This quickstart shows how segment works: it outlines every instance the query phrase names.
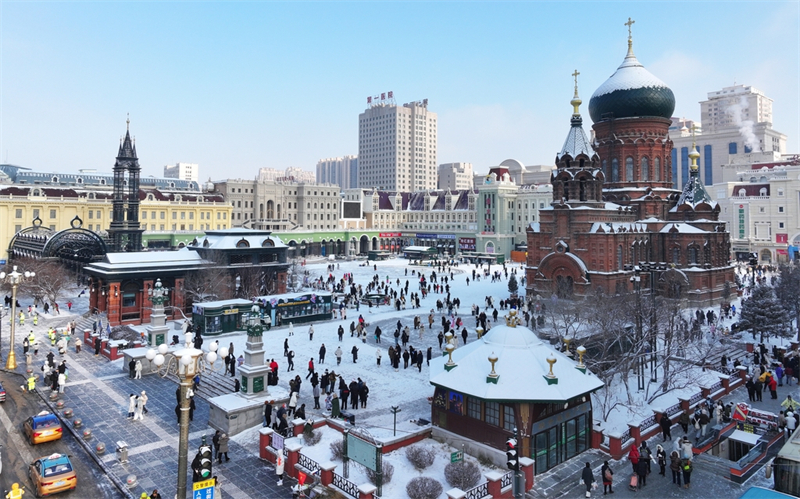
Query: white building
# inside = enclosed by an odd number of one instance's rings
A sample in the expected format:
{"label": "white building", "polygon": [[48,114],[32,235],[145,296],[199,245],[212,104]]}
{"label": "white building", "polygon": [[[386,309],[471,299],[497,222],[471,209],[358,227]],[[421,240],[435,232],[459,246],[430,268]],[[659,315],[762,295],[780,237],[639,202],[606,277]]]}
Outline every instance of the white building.
{"label": "white building", "polygon": [[164,165],[164,178],[173,178],[197,182],[199,177],[199,168],[198,164],[179,162],[174,165]]}
{"label": "white building", "polygon": [[397,106],[390,100],[383,99],[379,101],[369,98],[370,107],[359,115],[359,144],[358,187],[407,192],[437,189],[438,114],[428,111],[427,99]]}
{"label": "white building", "polygon": [[301,183],[315,183],[315,176],[314,172],[307,171],[297,167],[287,167],[286,170],[280,170],[272,168],[260,168],[256,180],[260,182],[281,181],[287,181]]}
{"label": "white building", "polygon": [[336,184],[340,186],[341,190],[354,189],[358,187],[358,160],[357,156],[347,155],[349,156],[321,159],[316,166],[316,181],[320,183]]}
{"label": "white building", "polygon": [[457,190],[468,189],[472,188],[473,182],[473,165],[470,163],[457,162],[455,163],[447,163],[439,165],[438,170],[438,182],[437,180],[438,189],[447,190],[445,189]]}
{"label": "white building", "polygon": [[[700,157],[698,161],[700,177],[705,185],[711,185],[720,181],[723,165],[738,162],[736,156],[757,152],[767,152],[786,153],[786,136],[772,128],[772,101],[756,88],[744,85],[735,85],[708,94],[708,100],[700,102],[701,108],[700,130],[695,129],[696,141]],[[691,149],[692,140],[691,120],[678,120],[673,118],[673,125],[670,129],[670,138],[673,142],[672,161],[673,181],[675,188],[681,188],[689,176],[689,153]]]}

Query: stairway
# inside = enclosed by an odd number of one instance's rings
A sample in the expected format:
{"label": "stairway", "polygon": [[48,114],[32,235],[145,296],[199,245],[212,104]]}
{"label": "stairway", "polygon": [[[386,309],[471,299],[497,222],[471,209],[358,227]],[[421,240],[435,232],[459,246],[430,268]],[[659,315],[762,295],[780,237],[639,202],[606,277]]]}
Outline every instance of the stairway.
{"label": "stairway", "polygon": [[693,463],[694,465],[694,469],[706,472],[715,476],[730,480],[730,471],[731,467],[734,463],[727,459],[706,453],[702,453],[695,456]]}
{"label": "stairway", "polygon": [[[200,387],[195,391],[195,395],[207,401],[212,398],[233,393],[234,385],[234,378],[229,375],[223,375],[224,369],[224,365],[218,361],[216,367],[222,370],[214,371],[207,371],[201,375]],[[178,378],[174,376],[168,376],[168,379],[178,384]]]}

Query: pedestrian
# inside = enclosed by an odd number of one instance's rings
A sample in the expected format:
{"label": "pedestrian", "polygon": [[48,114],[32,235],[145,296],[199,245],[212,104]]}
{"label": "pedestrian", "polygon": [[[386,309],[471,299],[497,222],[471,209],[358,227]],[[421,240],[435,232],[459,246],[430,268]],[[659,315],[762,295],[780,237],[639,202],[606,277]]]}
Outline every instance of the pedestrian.
{"label": "pedestrian", "polygon": [[665,442],[671,439],[671,426],[672,424],[670,419],[666,413],[662,413],[661,419],[660,419],[659,423],[661,427],[663,440]]}
{"label": "pedestrian", "polygon": [[351,352],[353,359],[353,363],[357,363],[358,348],[354,345],[351,350]]}
{"label": "pedestrian", "polygon": [[129,398],[129,402],[127,418],[133,420],[136,404],[136,395],[134,394],[130,394]]}
{"label": "pedestrian", "polygon": [[58,383],[58,392],[62,394],[63,394],[65,389],[66,377],[65,373],[60,373],[59,372],[57,381]]}
{"label": "pedestrian", "polygon": [[628,455],[628,458],[632,466],[632,470],[635,475],[637,473],[638,465],[640,458],[639,450],[636,444],[632,445]]}
{"label": "pedestrian", "polygon": [[585,497],[591,497],[591,493],[595,479],[589,462],[586,462],[584,467],[582,471],[581,479],[586,486],[586,490]]}
{"label": "pedestrian", "polygon": [[693,456],[693,446],[687,436],[683,437],[682,450],[682,459],[691,459]]}
{"label": "pedestrian", "polygon": [[609,465],[608,461],[604,461],[601,471],[602,478],[604,489],[604,495],[607,495],[609,493],[614,493],[612,485],[613,481],[613,471]]}
{"label": "pedestrian", "polygon": [[235,378],[234,381],[234,393],[238,393],[240,390],[240,386],[241,388],[240,382],[238,378]]}
{"label": "pedestrian", "polygon": [[288,364],[287,368],[287,372],[294,370],[294,364],[293,359],[295,354],[294,354],[293,350],[290,350],[287,354],[287,360]]}
{"label": "pedestrian", "polygon": [[140,380],[141,378],[142,371],[143,367],[141,360],[136,360],[135,365],[135,374],[134,379],[136,379]]}
{"label": "pedestrian", "polygon": [[140,395],[139,398],[140,399],[142,408],[143,414],[147,414],[148,410],[146,406],[148,400],[148,396],[146,395],[146,391],[143,390]]}
{"label": "pedestrian", "polygon": [[314,400],[314,409],[320,409],[319,399],[321,394],[320,384],[314,384],[312,390],[312,392]]}
{"label": "pedestrian", "polygon": [[636,473],[638,477],[638,488],[640,489],[646,485],[646,479],[648,472],[648,465],[649,459],[645,460],[644,458],[640,458],[636,466]]}
{"label": "pedestrian", "polygon": [[284,467],[285,465],[283,451],[282,449],[278,449],[276,455],[276,462],[275,464],[276,474],[278,478],[277,485],[282,486],[283,485]]}
{"label": "pedestrian", "polygon": [[157,489],[154,489],[152,494],[150,495],[150,499],[162,499],[162,497],[159,493]]}
{"label": "pedestrian", "polygon": [[376,349],[376,355],[377,365],[380,366],[381,364],[381,360],[382,352],[380,347],[379,347],[377,348]]}
{"label": "pedestrian", "polygon": [[143,415],[144,405],[141,397],[138,397],[138,396],[137,395],[133,421],[139,420],[143,420]]}
{"label": "pedestrian", "polygon": [[271,419],[273,408],[271,401],[265,401],[264,404],[263,423],[262,427],[267,427]]}
{"label": "pedestrian", "polygon": [[221,430],[216,430],[216,431],[212,438],[212,456],[213,454],[212,461],[217,455],[217,454],[219,446],[219,440],[222,434]]}
{"label": "pedestrian", "polygon": [[652,453],[648,446],[646,441],[642,441],[640,447],[639,454],[640,452],[640,461],[644,461],[647,469],[647,474],[650,474],[651,472]]}
{"label": "pedestrian", "polygon": [[326,352],[326,348],[323,342],[319,350],[319,364],[323,364],[324,362]]}
{"label": "pedestrian", "polygon": [[666,468],[666,460],[667,456],[665,451],[661,444],[657,444],[657,450],[656,454],[657,458],[657,463],[660,468],[659,475],[666,476],[665,472]]}
{"label": "pedestrian", "polygon": [[293,322],[290,322],[289,327],[289,331],[288,335],[290,336],[293,336],[294,332],[293,326]]}
{"label": "pedestrian", "polygon": [[129,370],[129,379],[134,379],[136,372],[135,374],[136,364],[136,360],[132,358],[128,364]]}
{"label": "pedestrian", "polygon": [[684,484],[684,488],[690,488],[691,475],[693,468],[691,459],[686,459],[682,461],[682,469]]}
{"label": "pedestrian", "polygon": [[309,328],[308,332],[309,336],[309,341],[313,341],[314,330],[313,325],[310,325]]}
{"label": "pedestrian", "polygon": [[673,483],[680,487],[681,485],[682,465],[680,457],[678,451],[673,451],[670,456],[670,469],[672,473],[672,477]]}
{"label": "pedestrian", "polygon": [[221,464],[223,454],[225,457],[226,462],[230,460],[228,456],[228,446],[229,438],[226,433],[222,433],[219,439],[217,453],[217,458],[218,464]]}
{"label": "pedestrian", "polygon": [[312,357],[309,361],[308,366],[308,373],[305,379],[309,379],[315,372],[314,363],[313,364],[313,359]]}
{"label": "pedestrian", "polygon": [[338,346],[335,352],[334,351],[337,361],[337,365],[340,365],[343,352],[341,348],[341,346]]}
{"label": "pedestrian", "polygon": [[100,352],[101,346],[102,345],[100,337],[96,337],[95,340],[94,344],[95,350],[94,356],[98,356]]}
{"label": "pedestrian", "polygon": [[288,415],[290,416],[294,413],[297,406],[298,400],[298,394],[295,390],[291,394],[288,407]]}
{"label": "pedestrian", "polygon": [[360,405],[362,409],[367,409],[367,402],[369,393],[369,389],[366,383],[364,381],[359,389],[359,393]]}

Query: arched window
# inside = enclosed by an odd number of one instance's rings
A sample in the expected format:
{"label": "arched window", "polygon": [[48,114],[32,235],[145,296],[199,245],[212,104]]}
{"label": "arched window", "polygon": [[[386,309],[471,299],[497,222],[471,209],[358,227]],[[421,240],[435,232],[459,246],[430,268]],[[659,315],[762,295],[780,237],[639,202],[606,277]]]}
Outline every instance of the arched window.
{"label": "arched window", "polygon": [[604,160],[602,162],[602,170],[605,178],[608,179],[609,179],[609,175],[607,162],[608,161]]}
{"label": "arched window", "polygon": [[676,247],[675,246],[672,250],[672,263],[676,264],[676,265],[680,264],[680,248]]}
{"label": "arched window", "polygon": [[698,252],[699,254],[698,248],[695,246],[690,246],[688,249],[688,263],[691,265],[695,265],[699,263],[698,256]]}
{"label": "arched window", "polygon": [[661,159],[657,157],[655,158],[654,159],[654,180],[656,181],[660,181],[661,179],[660,160]]}
{"label": "arched window", "polygon": [[619,180],[619,166],[618,161],[615,157],[612,161],[611,181],[614,182],[618,182]]}
{"label": "arched window", "polygon": [[650,180],[650,178],[649,161],[647,157],[643,157],[641,160],[641,180],[646,181]]}
{"label": "arched window", "polygon": [[617,265],[619,270],[623,270],[623,258],[624,260],[623,254],[623,250],[622,245],[618,245],[617,260]]}
{"label": "arched window", "polygon": [[626,158],[625,169],[625,181],[630,182],[634,181],[634,177],[633,164],[634,166],[633,158],[629,156]]}

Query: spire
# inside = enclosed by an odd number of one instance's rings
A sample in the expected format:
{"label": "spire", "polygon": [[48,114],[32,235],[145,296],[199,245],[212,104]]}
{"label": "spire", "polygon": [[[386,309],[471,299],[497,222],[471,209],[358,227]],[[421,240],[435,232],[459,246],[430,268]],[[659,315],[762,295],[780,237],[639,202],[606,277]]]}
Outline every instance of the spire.
{"label": "spire", "polygon": [[635,22],[635,20],[633,20],[629,17],[627,22],[623,24],[628,27],[628,56],[634,56],[632,46],[633,45],[632,38],[632,26]]}
{"label": "spire", "polygon": [[691,177],[697,177],[699,174],[699,166],[697,162],[700,155],[696,147],[695,133],[697,127],[693,124],[691,131],[693,140],[691,150],[688,155],[691,161],[690,169],[690,173]]}
{"label": "spire", "polygon": [[118,158],[136,158],[135,146],[131,138],[130,133],[129,127],[130,121],[129,116],[126,121],[126,132],[125,136],[121,142],[118,154]]}
{"label": "spire", "polygon": [[582,102],[578,94],[578,83],[577,78],[580,74],[576,69],[572,75],[574,78],[574,96],[570,103],[573,107],[573,116],[579,116],[579,107]]}

